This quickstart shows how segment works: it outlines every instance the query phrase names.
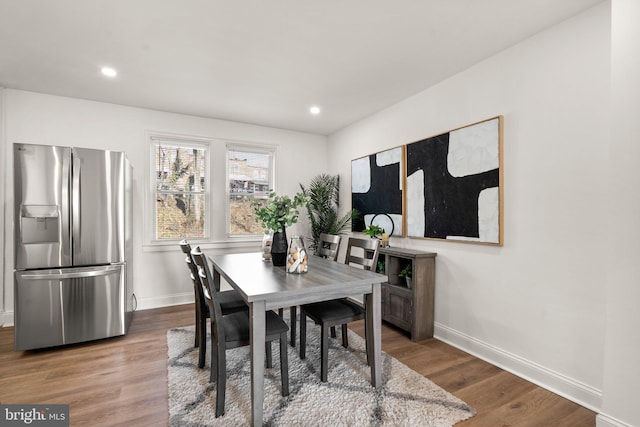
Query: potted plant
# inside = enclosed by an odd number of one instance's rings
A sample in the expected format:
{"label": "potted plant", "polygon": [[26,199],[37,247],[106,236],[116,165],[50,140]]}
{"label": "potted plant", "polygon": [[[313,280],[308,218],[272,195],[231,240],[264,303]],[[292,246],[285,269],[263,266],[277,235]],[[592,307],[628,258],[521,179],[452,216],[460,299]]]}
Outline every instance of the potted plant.
{"label": "potted plant", "polygon": [[411,289],[412,285],[412,266],[413,265],[409,264],[398,274],[398,277],[404,277],[406,281],[407,287],[407,288]]}
{"label": "potted plant", "polygon": [[311,237],[313,241],[310,246],[317,252],[317,247],[319,240],[320,234],[324,233],[333,235],[342,234],[343,230],[348,227],[353,219],[357,217],[358,212],[353,209],[342,216],[338,214],[339,204],[339,175],[320,174],[313,178],[308,188],[300,184],[303,194],[309,198],[306,207],[311,226]]}
{"label": "potted plant", "polygon": [[289,196],[278,196],[275,192],[271,192],[266,201],[257,199],[253,202],[255,218],[263,227],[265,231],[272,230],[274,233],[271,248],[272,261],[274,266],[284,266],[286,261],[286,256],[288,247],[286,235],[286,227],[298,222],[299,212],[298,208],[305,205],[308,199],[303,193],[297,193],[292,200]]}
{"label": "potted plant", "polygon": [[384,228],[374,224],[371,224],[362,232],[368,235],[372,238],[377,238],[375,237],[380,236],[385,232]]}

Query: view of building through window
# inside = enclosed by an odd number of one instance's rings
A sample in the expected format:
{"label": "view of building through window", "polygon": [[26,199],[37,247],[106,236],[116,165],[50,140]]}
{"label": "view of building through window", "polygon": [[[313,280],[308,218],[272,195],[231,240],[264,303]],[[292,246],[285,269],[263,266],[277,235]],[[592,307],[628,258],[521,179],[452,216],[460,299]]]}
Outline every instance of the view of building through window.
{"label": "view of building through window", "polygon": [[194,146],[174,145],[157,142],[155,146],[155,194],[156,198],[155,209],[155,239],[160,240],[166,239],[203,238],[207,237],[207,191],[208,185],[206,173],[207,155],[207,148],[201,145]]}
{"label": "view of building through window", "polygon": [[270,150],[258,149],[251,147],[229,146],[227,150],[227,160],[229,195],[229,234],[234,235],[247,235],[262,234],[265,230],[255,221],[253,201],[265,199],[273,188],[273,162],[274,152]]}

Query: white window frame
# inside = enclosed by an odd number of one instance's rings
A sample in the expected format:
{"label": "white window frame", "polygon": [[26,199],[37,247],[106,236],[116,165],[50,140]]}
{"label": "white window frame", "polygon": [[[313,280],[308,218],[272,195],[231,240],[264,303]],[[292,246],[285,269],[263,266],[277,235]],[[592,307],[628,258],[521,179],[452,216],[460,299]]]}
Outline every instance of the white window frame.
{"label": "white window frame", "polygon": [[197,148],[204,149],[206,154],[204,158],[205,166],[205,177],[204,200],[205,208],[204,237],[200,238],[189,238],[190,243],[207,242],[211,240],[212,221],[213,211],[211,204],[211,190],[212,186],[211,167],[212,139],[194,136],[174,134],[161,132],[147,132],[148,148],[149,149],[147,201],[147,213],[145,217],[150,219],[146,227],[147,235],[146,241],[153,245],[175,245],[181,238],[169,239],[158,239],[156,235],[157,209],[156,211],[157,184],[156,169],[155,163],[156,161],[156,145],[159,143],[164,143],[168,145],[190,148]]}
{"label": "white window frame", "polygon": [[231,233],[231,223],[230,200],[231,195],[230,186],[230,172],[229,151],[242,151],[259,154],[265,154],[270,156],[270,163],[268,180],[271,185],[265,195],[272,191],[276,191],[275,180],[276,175],[275,172],[277,149],[277,145],[260,144],[256,144],[240,142],[229,142],[226,144],[225,157],[226,166],[225,171],[225,196],[226,218],[226,233],[228,238],[237,239],[256,240],[256,238],[262,238],[263,233],[249,234],[235,234]]}

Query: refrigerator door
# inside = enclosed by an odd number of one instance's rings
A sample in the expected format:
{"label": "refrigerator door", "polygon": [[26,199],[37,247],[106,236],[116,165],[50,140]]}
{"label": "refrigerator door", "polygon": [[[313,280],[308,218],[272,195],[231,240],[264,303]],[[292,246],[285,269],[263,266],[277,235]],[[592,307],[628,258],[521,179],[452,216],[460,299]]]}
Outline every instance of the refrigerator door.
{"label": "refrigerator door", "polygon": [[70,229],[69,193],[70,163],[70,148],[27,144],[14,144],[14,198],[15,237],[14,244],[16,269],[63,267],[72,265]]}
{"label": "refrigerator door", "polygon": [[123,262],[125,258],[125,158],[124,153],[119,152],[73,148],[72,189],[72,230],[73,266],[80,266]]}
{"label": "refrigerator door", "polygon": [[15,351],[25,350],[63,345],[125,334],[125,293],[124,288],[125,264],[107,266],[25,271],[15,271]]}

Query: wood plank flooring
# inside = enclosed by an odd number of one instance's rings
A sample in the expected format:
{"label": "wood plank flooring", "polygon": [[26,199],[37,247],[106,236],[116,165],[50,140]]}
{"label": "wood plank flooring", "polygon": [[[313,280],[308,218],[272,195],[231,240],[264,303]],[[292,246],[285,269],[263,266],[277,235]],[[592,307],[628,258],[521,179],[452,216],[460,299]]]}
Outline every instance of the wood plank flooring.
{"label": "wood plank flooring", "polygon": [[[70,404],[71,426],[104,426],[117,425],[140,426],[160,426],[168,424],[166,332],[168,328],[194,324],[193,304],[135,312],[128,336],[48,350],[13,352],[13,328],[0,328],[0,404]],[[477,409],[477,416],[456,425],[461,427],[540,426],[568,426],[595,427],[595,413],[563,398],[435,339],[414,343],[402,332],[384,324],[382,330],[383,350]],[[356,333],[363,335],[363,322],[351,324]]]}

